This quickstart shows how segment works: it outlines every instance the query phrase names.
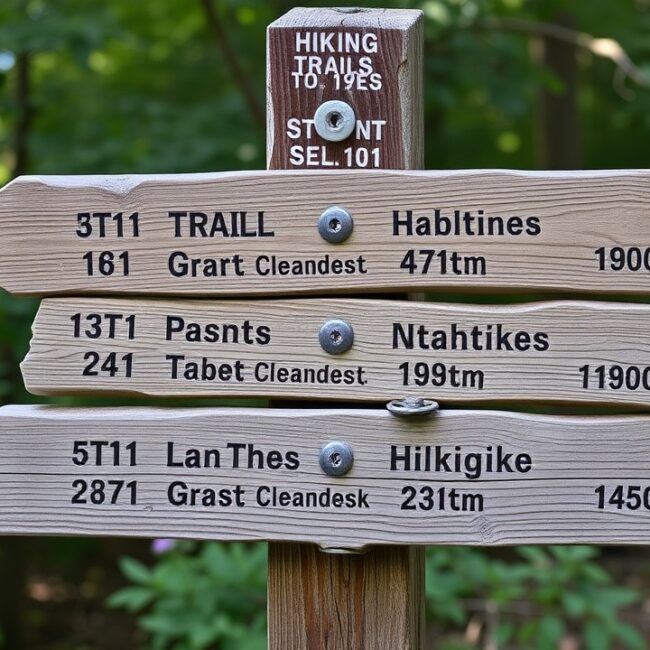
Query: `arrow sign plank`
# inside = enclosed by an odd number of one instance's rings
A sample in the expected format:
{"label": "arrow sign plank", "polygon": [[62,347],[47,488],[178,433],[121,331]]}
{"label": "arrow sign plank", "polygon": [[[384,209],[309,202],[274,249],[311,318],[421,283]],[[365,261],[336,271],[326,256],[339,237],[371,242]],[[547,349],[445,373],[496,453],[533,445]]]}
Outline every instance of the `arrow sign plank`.
{"label": "arrow sign plank", "polygon": [[[180,537],[225,540],[280,540],[312,542],[331,547],[359,548],[369,544],[470,544],[589,543],[646,544],[650,542],[650,417],[568,418],[493,412],[449,411],[416,421],[397,418],[381,410],[150,409],[69,409],[52,407],[14,406],[0,408],[0,534],[43,534]],[[344,440],[354,451],[354,466],[344,477],[329,477],[319,467],[320,448],[332,440]]]}
{"label": "arrow sign plank", "polygon": [[[21,177],[0,191],[0,285],[18,294],[113,293],[196,295],[350,292],[365,290],[480,289],[588,291],[649,293],[650,284],[650,171],[553,172],[465,171],[461,172],[311,171],[276,171],[194,175],[79,177]],[[341,206],[354,218],[353,234],[343,243],[331,244],[318,235],[318,217],[330,206]]]}
{"label": "arrow sign plank", "polygon": [[[515,306],[475,306],[394,301],[312,299],[267,301],[180,301],[76,298],[45,299],[35,321],[31,350],[22,366],[26,387],[35,394],[120,393],[166,396],[256,396],[384,401],[406,395],[429,397],[447,403],[511,400],[644,405],[650,404],[650,306],[618,303],[576,302],[539,303]],[[353,347],[341,354],[328,353],[321,345],[321,331],[329,329],[323,345],[343,343],[346,333],[341,321],[353,330]]]}

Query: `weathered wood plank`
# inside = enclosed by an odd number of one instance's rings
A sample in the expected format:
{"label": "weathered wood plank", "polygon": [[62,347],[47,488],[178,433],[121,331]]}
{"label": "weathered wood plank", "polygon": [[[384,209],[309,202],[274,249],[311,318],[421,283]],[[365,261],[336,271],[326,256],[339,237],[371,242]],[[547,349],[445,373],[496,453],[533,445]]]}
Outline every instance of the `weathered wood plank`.
{"label": "weathered wood plank", "polygon": [[[448,544],[595,543],[646,544],[650,542],[650,418],[646,416],[571,418],[484,411],[444,411],[428,419],[410,420],[396,418],[382,410],[159,409],[128,408],[79,409],[27,406],[0,408],[0,534],[38,534],[152,536],[229,540],[277,540],[313,542],[330,547],[359,548],[369,544]],[[332,478],[322,472],[317,461],[322,445],[341,438],[354,448],[354,466],[347,476]],[[125,481],[115,503],[91,503],[102,499],[100,485],[91,486],[93,479]],[[347,497],[347,506],[330,507],[322,496],[321,506],[295,505],[328,492]],[[189,449],[197,449],[203,466],[207,449],[210,466],[187,467],[197,455]],[[186,505],[192,490],[197,489],[197,505]],[[96,441],[102,441],[102,464],[98,466]],[[114,442],[119,442],[119,466],[114,464]],[[202,498],[210,500],[215,489],[217,505],[203,505]],[[131,501],[130,481],[136,481],[134,505]],[[130,443],[135,443],[135,465],[131,465]],[[87,502],[71,503],[76,493]],[[113,485],[102,491],[112,496]],[[428,452],[432,468],[425,466]]]}
{"label": "weathered wood plank", "polygon": [[[79,293],[123,293],[197,295],[351,292],[364,290],[456,288],[646,293],[650,291],[650,173],[646,171],[540,172],[479,171],[467,172],[351,171],[280,171],[168,176],[64,177],[22,177],[0,191],[0,285],[12,292],[23,294]],[[329,244],[318,235],[317,222],[322,211],[333,204],[347,209],[354,219],[354,232],[345,243]],[[128,275],[124,275],[124,261],[119,255],[128,252]],[[108,215],[101,238],[102,213]],[[136,214],[138,237],[132,234]],[[245,235],[242,212],[246,212]]]}
{"label": "weathered wood plank", "polygon": [[[35,394],[72,394],[95,392],[179,396],[257,396],[353,400],[386,400],[407,395],[422,396],[449,403],[507,400],[642,405],[650,404],[650,306],[641,304],[560,301],[509,306],[476,306],[395,301],[328,299],[262,301],[144,301],[123,299],[59,298],[44,300],[35,322],[31,349],[22,366],[26,387]],[[321,349],[319,330],[329,319],[341,319],[351,325],[354,333],[353,348],[342,354],[331,354]]]}

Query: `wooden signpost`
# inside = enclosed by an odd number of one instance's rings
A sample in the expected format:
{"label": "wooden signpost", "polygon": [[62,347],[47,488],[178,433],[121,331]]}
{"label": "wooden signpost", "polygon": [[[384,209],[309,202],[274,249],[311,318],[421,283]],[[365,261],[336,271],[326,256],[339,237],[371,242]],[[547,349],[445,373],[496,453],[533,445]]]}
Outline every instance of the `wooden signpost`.
{"label": "wooden signpost", "polygon": [[[321,165],[317,160],[309,166],[329,168],[326,161],[335,161],[339,166],[362,167],[362,181],[368,166],[389,169],[421,169],[424,161],[423,136],[422,66],[423,22],[420,11],[339,9],[327,10],[294,9],[271,25],[268,32],[267,127],[268,163],[271,169],[299,168],[310,161],[308,153],[301,162],[294,156],[296,146],[304,152],[321,152]],[[361,555],[351,555],[342,549],[329,548],[326,555],[311,544],[269,543],[268,593],[269,649],[302,648],[420,648],[424,627],[424,548],[416,546],[378,546]],[[355,197],[355,193],[337,194],[322,206],[316,230],[333,247],[351,243],[362,216],[340,211],[344,199]],[[292,127],[297,122],[315,127],[296,134]],[[340,278],[328,277],[327,286],[341,286]],[[290,250],[294,252],[304,248],[296,237]],[[312,70],[317,73],[317,83],[313,85]],[[298,81],[298,92],[291,86],[294,79]],[[305,56],[309,67],[304,69]]]}
{"label": "wooden signpost", "polygon": [[[0,286],[18,294],[47,296],[35,321],[31,349],[22,366],[26,387],[35,394],[117,393],[163,396],[231,396],[334,400],[328,408],[202,409],[6,407],[0,409],[0,534],[46,534],[154,536],[269,542],[269,649],[418,650],[423,646],[423,546],[429,544],[650,543],[650,419],[647,415],[564,417],[489,411],[448,410],[402,418],[394,414],[397,398],[402,412],[449,405],[546,402],[647,408],[650,401],[650,307],[640,304],[572,300],[500,307],[368,298],[368,291],[477,290],[547,290],[614,294],[650,294],[650,171],[593,172],[417,171],[422,165],[422,16],[416,10],[295,9],[268,28],[268,171],[170,176],[20,177],[0,191]],[[391,402],[391,410],[340,408],[340,401]]]}

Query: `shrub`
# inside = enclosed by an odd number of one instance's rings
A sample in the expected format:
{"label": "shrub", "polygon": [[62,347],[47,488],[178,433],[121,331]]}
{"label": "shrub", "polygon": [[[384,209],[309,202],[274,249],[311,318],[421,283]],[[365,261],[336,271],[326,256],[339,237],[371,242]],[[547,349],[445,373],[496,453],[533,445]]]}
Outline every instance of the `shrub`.
{"label": "shrub", "polygon": [[[495,559],[481,549],[462,547],[436,547],[427,549],[426,600],[428,620],[441,630],[440,650],[476,650],[487,648],[494,650],[557,650],[562,639],[571,635],[581,640],[580,650],[608,650],[615,645],[633,650],[645,650],[644,640],[634,627],[620,620],[620,609],[639,600],[640,594],[635,590],[614,585],[612,577],[596,562],[599,550],[588,546],[519,547],[513,560]],[[121,559],[121,570],[132,584],[114,594],[109,600],[109,606],[124,608],[138,615],[139,626],[146,632],[151,650],[263,650],[266,646],[266,546],[261,544],[253,545],[159,541],[155,547],[162,553],[152,569],[131,558]],[[478,632],[467,635],[470,624]]]}
{"label": "shrub", "polygon": [[196,650],[217,647],[221,650],[263,650],[266,646],[266,546],[261,544],[254,545],[182,542],[177,542],[172,550],[162,554],[152,569],[131,558],[121,558],[121,570],[132,584],[112,595],[108,601],[108,606],[124,608],[138,614],[139,625],[147,634],[152,650]]}
{"label": "shrub", "polygon": [[[615,644],[635,650],[644,650],[645,642],[636,629],[620,620],[619,609],[640,600],[640,594],[635,590],[614,585],[611,577],[595,560],[599,550],[586,546],[553,546],[549,547],[519,547],[516,552],[520,559],[508,562],[491,558],[483,551],[473,548],[455,547],[435,549],[427,554],[426,598],[428,615],[446,630],[467,626],[471,619],[481,628],[482,647],[499,648],[526,648],[538,650],[556,650],[561,640],[570,634],[580,638],[582,650],[607,650]],[[447,647],[469,649],[479,646],[467,644]]]}

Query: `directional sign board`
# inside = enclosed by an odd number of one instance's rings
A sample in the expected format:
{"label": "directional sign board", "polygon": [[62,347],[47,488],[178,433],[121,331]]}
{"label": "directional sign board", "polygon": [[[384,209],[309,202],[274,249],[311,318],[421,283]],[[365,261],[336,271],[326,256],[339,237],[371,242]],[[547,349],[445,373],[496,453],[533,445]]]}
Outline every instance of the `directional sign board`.
{"label": "directional sign board", "polygon": [[[495,412],[448,411],[410,422],[381,411],[339,410],[175,409],[71,409],[17,406],[0,408],[0,534],[68,534],[182,537],[197,539],[310,541],[331,547],[357,548],[376,543],[388,544],[645,543],[650,543],[650,417],[558,418]],[[345,441],[354,452],[353,466],[345,476],[333,477],[323,473],[319,460],[322,447],[333,440]]]}
{"label": "directional sign board", "polygon": [[[162,176],[67,177],[22,177],[0,191],[0,286],[18,294],[113,293],[196,295],[343,293],[364,290],[448,288],[477,289],[536,289],[626,293],[650,293],[650,171],[540,173],[492,171],[458,172],[296,171]],[[342,207],[353,219],[353,231],[347,240],[334,244],[319,235],[319,217],[331,206]],[[341,224],[335,218],[324,225],[336,232]]]}
{"label": "directional sign board", "polygon": [[[38,394],[71,394],[83,392],[110,392],[179,396],[267,396],[385,401],[405,395],[424,396],[447,402],[509,400],[650,404],[650,305],[586,302],[560,302],[515,306],[479,306],[370,300],[182,301],[75,298],[44,299],[35,323],[31,350],[22,366],[27,389]],[[335,345],[349,343],[347,352]]]}

